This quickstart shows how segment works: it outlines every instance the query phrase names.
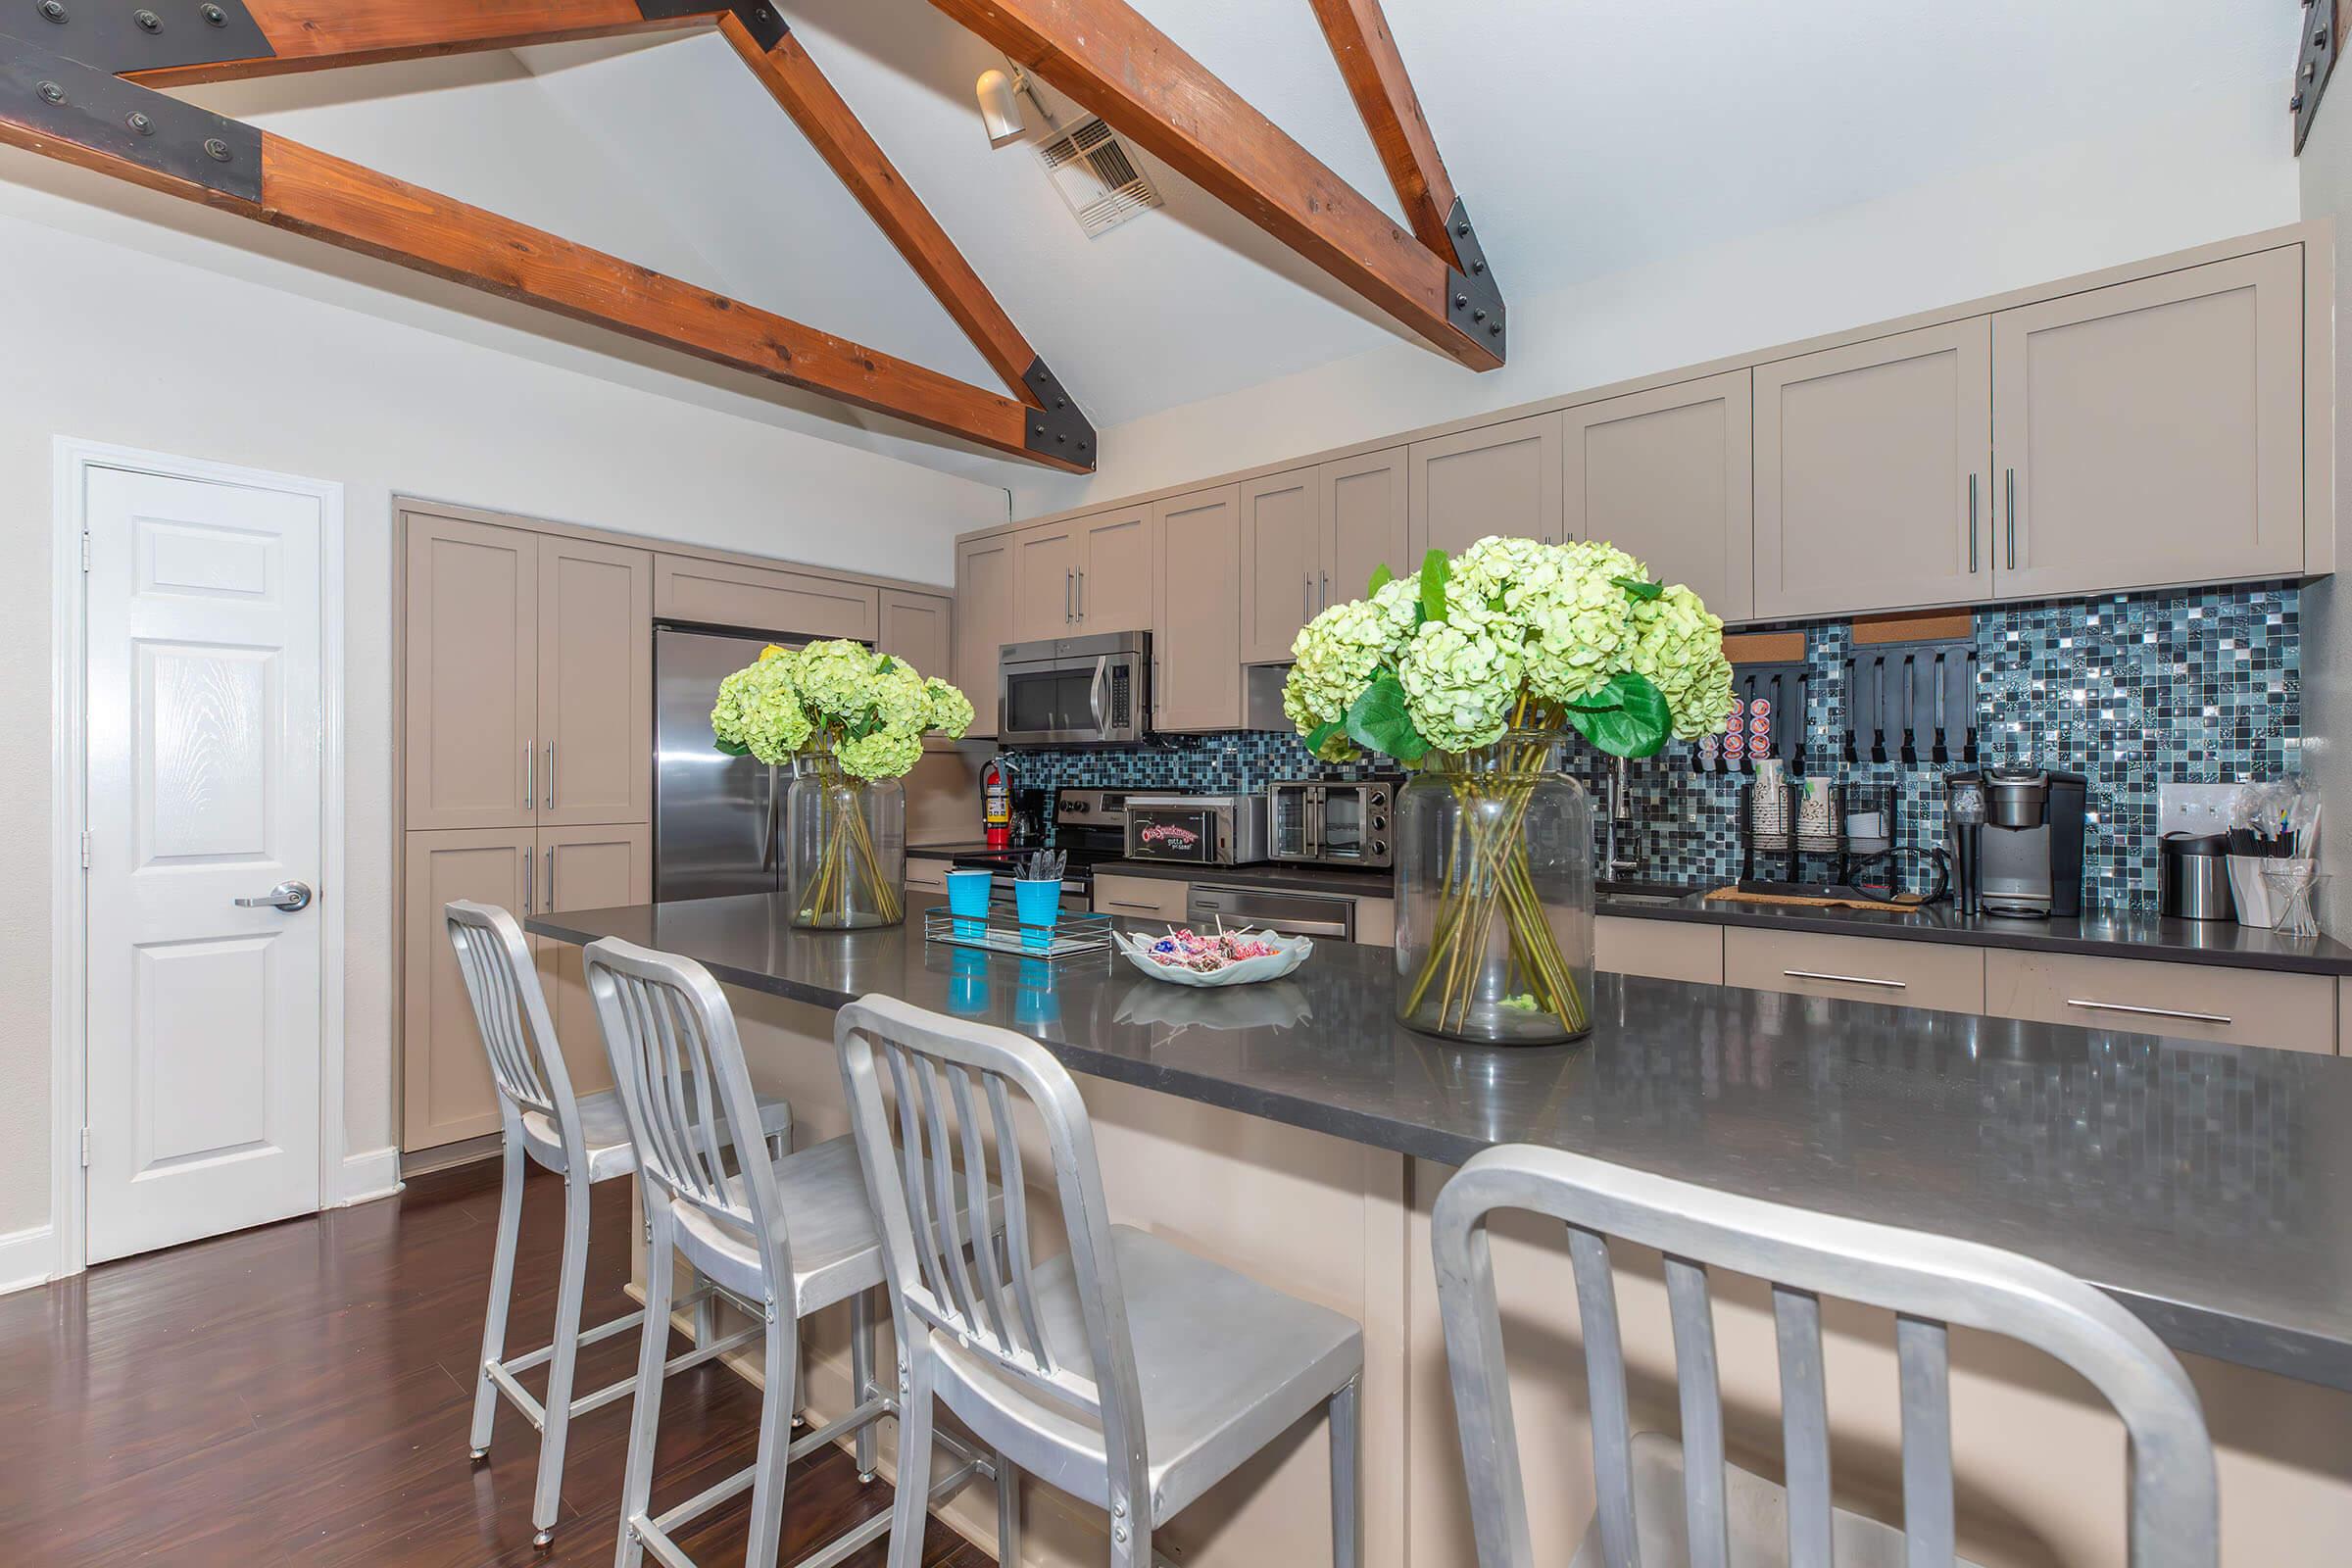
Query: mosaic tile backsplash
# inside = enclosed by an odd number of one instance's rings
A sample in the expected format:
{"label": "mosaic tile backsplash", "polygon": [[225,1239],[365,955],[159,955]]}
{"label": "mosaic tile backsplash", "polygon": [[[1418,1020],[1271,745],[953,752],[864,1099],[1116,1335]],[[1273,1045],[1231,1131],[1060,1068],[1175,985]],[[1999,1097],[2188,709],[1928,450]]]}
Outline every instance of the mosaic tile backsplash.
{"label": "mosaic tile backsplash", "polygon": [[[2300,770],[2298,589],[2290,585],[2144,595],[1980,610],[1975,622],[1980,758],[2082,773],[2089,781],[2083,896],[2091,905],[2117,908],[2153,906],[2157,894],[2157,784],[2281,777]],[[1373,769],[1320,765],[1287,733],[1228,732],[1125,749],[1024,751],[1018,755],[1022,784],[1254,792],[1280,778],[1355,775]],[[1740,872],[1740,773],[1697,772],[1694,747],[1676,742],[1657,758],[1631,764],[1639,878],[1672,882],[1726,881]],[[1940,846],[1943,830],[1940,769],[1928,764],[1842,762],[1849,625],[1843,622],[1807,626],[1808,696],[1804,773],[1897,787],[1898,835],[1907,844]],[[1572,746],[1571,766],[1598,795],[1606,759]]]}

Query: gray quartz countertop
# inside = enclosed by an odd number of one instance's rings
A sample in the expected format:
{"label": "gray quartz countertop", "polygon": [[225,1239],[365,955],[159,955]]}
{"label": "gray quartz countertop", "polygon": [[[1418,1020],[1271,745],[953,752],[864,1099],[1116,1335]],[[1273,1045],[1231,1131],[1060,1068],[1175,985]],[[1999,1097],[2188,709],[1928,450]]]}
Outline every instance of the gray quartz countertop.
{"label": "gray quartz countertop", "polygon": [[870,992],[1022,1031],[1073,1069],[1448,1165],[1497,1143],[1529,1141],[1820,1210],[1972,1239],[2039,1256],[2104,1288],[2178,1348],[2352,1391],[2352,1060],[1615,975],[1597,979],[1594,1031],[1571,1046],[1514,1050],[1463,1047],[1417,1035],[1392,1020],[1389,949],[1326,942],[1288,979],[1216,992],[1174,987],[1103,955],[1056,964],[929,943],[906,926],[850,935],[795,931],[781,897],[754,896],[543,915],[526,922],[533,933],[575,944],[609,935],[698,958],[722,981],[830,1007]]}
{"label": "gray quartz countertop", "polygon": [[[2194,963],[2340,976],[2352,975],[2352,947],[2328,937],[2294,939],[2238,923],[2168,919],[2140,911],[2089,911],[2073,919],[2028,920],[1961,916],[1948,902],[1917,910],[1879,910],[1708,902],[1703,888],[1661,888],[1630,893],[1602,892],[1595,901],[1598,912],[1612,916],[1964,945],[1987,948]],[[1280,863],[1207,867],[1133,861],[1102,863],[1099,872],[1368,897],[1393,896],[1392,872]]]}

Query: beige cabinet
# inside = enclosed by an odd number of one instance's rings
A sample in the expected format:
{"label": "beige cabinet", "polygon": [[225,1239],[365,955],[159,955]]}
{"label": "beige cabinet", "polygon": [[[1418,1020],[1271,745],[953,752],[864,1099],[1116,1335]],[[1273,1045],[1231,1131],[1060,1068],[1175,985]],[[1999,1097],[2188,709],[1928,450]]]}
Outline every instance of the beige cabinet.
{"label": "beige cabinet", "polygon": [[2304,566],[2302,248],[2286,247],[2001,311],[1992,318],[1994,462],[1999,473],[1997,594],[2015,598],[2293,574]]}
{"label": "beige cabinet", "polygon": [[1566,539],[1607,541],[1642,560],[1658,581],[1687,584],[1726,620],[1747,619],[1754,612],[1754,502],[1750,374],[1744,369],[1568,409],[1562,414],[1563,532]]}
{"label": "beige cabinet", "polygon": [[[651,827],[646,824],[543,828],[537,837],[538,862],[535,895],[540,911],[600,908],[648,902],[652,899]],[[581,947],[550,940],[542,944],[541,972],[575,1092],[584,1094],[611,1086],[612,1075],[581,969]]]}
{"label": "beige cabinet", "polygon": [[1725,981],[1724,928],[1713,924],[1603,915],[1594,920],[1595,965],[1600,971],[1699,984],[1720,985]]}
{"label": "beige cabinet", "polygon": [[1084,518],[1079,529],[1080,554],[1075,598],[1075,626],[1080,634],[1148,629],[1153,621],[1154,600],[1152,573],[1155,509],[1137,508]]}
{"label": "beige cabinet", "polygon": [[1241,485],[1243,660],[1250,663],[1288,662],[1298,627],[1334,603],[1362,596],[1374,569],[1384,564],[1399,574],[1408,570],[1406,452],[1397,448],[1246,481]]}
{"label": "beige cabinet", "polygon": [[[953,640],[953,602],[946,596],[884,588],[880,593],[877,650],[911,665],[921,674],[955,681],[956,676]],[[977,696],[967,688],[966,696]]]}
{"label": "beige cabinet", "polygon": [[527,827],[412,832],[405,836],[402,1149],[414,1151],[497,1132],[501,1122],[483,1047],[442,915],[446,903],[462,899],[496,905],[521,915],[526,907],[526,878],[534,875],[535,831]]}
{"label": "beige cabinet", "polygon": [[1155,728],[1164,731],[1200,731],[1239,728],[1243,717],[1242,640],[1241,505],[1239,487],[1228,485],[1156,502],[1152,506],[1149,528],[1155,549],[1144,574],[1155,598],[1152,703]]}
{"label": "beige cabinet", "polygon": [[481,827],[532,822],[537,811],[539,535],[461,518],[409,514],[406,545],[404,792],[407,826],[414,828]]}
{"label": "beige cabinet", "polygon": [[1751,989],[1976,1014],[1985,1011],[1984,953],[1975,948],[1934,943],[1729,927],[1723,931],[1723,978],[1725,984]]}
{"label": "beige cabinet", "polygon": [[1456,553],[1483,536],[1495,535],[1559,540],[1562,530],[1561,415],[1554,413],[1499,423],[1409,445],[1409,539],[1411,556],[1417,560],[1431,548]]}
{"label": "beige cabinet", "polygon": [[1991,415],[1990,321],[1982,317],[1757,366],[1754,370],[1754,614],[1764,617],[1901,609],[1984,599],[1992,588],[1989,475]]}
{"label": "beige cabinet", "polygon": [[1190,884],[1184,880],[1129,876],[1105,872],[1096,875],[1093,898],[1096,912],[1131,918],[1166,921],[1180,925],[1185,919]]}
{"label": "beige cabinet", "polygon": [[956,558],[953,678],[974,704],[975,717],[970,734],[991,738],[998,733],[999,671],[1001,645],[1017,640],[1015,536],[1001,534],[958,543]]}
{"label": "beige cabinet", "polygon": [[846,638],[871,642],[876,637],[877,590],[872,586],[803,572],[762,568],[719,561],[664,554],[656,558],[654,612],[662,617],[804,638]]}
{"label": "beige cabinet", "polygon": [[1325,513],[1318,585],[1321,607],[1363,596],[1374,569],[1385,564],[1400,576],[1413,569],[1409,544],[1408,453],[1402,446],[1320,465]]}
{"label": "beige cabinet", "polygon": [[543,825],[642,821],[651,819],[652,558],[645,552],[550,534],[538,540],[537,678],[539,821]]}
{"label": "beige cabinet", "polygon": [[1074,636],[1077,622],[1077,572],[1084,553],[1080,524],[1074,520],[1026,528],[1011,536],[1014,580],[1014,631],[1007,641],[1025,642]]}
{"label": "beige cabinet", "polygon": [[2132,959],[1997,950],[1985,954],[1985,1010],[1989,1015],[2182,1039],[2328,1054],[2336,1052],[2336,983],[2331,977]]}

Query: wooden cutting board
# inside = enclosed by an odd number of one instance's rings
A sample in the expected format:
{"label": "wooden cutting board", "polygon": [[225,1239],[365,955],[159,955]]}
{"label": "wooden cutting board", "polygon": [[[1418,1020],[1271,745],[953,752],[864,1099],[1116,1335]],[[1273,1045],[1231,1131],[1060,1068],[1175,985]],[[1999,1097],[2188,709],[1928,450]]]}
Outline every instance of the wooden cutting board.
{"label": "wooden cutting board", "polygon": [[1914,895],[1900,895],[1890,901],[1879,901],[1747,892],[1734,887],[1723,887],[1705,894],[1705,901],[1797,907],[1825,907],[1882,911],[1907,912],[1924,906],[1925,902]]}

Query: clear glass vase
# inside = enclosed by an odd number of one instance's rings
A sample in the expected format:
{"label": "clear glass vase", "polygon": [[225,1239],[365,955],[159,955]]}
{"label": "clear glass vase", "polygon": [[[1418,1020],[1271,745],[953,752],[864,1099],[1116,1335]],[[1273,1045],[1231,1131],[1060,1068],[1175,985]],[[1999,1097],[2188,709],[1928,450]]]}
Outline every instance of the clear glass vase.
{"label": "clear glass vase", "polygon": [[792,902],[793,923],[802,928],[840,930],[895,925],[903,921],[905,909],[905,793],[898,779],[864,780],[845,773],[830,754],[801,760],[787,794],[787,893]]}
{"label": "clear glass vase", "polygon": [[1404,1024],[1424,1033],[1480,1044],[1545,1045],[1576,1039],[1591,1030],[1593,960],[1592,811],[1582,784],[1556,770],[1558,731],[1513,731],[1493,747],[1466,754],[1435,754],[1398,796],[1396,811],[1396,1014]]}

